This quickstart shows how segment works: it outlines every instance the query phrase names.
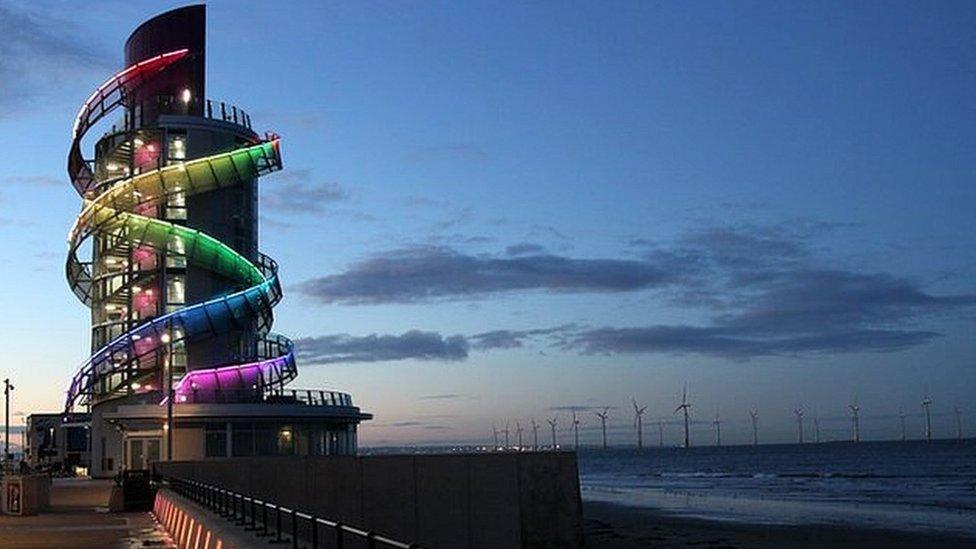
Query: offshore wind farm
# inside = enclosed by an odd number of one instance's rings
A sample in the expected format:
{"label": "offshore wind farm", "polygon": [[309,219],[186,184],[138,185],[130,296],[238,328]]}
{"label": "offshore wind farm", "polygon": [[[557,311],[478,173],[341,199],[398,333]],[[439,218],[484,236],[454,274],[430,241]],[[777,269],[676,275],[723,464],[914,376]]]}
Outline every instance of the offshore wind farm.
{"label": "offshore wind farm", "polygon": [[[458,446],[475,446],[487,451],[516,451],[542,449],[557,449],[567,445],[595,448],[625,448],[644,449],[644,416],[650,405],[639,406],[635,397],[629,403],[633,409],[632,422],[614,420],[611,411],[620,409],[627,410],[627,405],[572,406],[568,417],[571,433],[560,433],[557,415],[548,420],[551,430],[551,443],[539,446],[537,437],[532,445],[501,443],[498,438],[498,430],[492,426],[493,437],[490,444],[477,441],[458,442]],[[760,445],[759,407],[743,408],[739,418],[722,418],[718,411],[710,418],[695,419],[686,384],[671,416],[648,418],[660,427],[660,447],[693,448],[693,433],[698,433],[702,441],[699,446],[723,446],[722,425],[732,425],[737,438],[725,442],[734,445]],[[810,422],[804,423],[807,413],[803,405],[782,412],[783,416],[792,415],[795,426],[795,443],[801,445],[824,443],[862,442],[861,406],[855,397],[851,403],[834,415],[821,416],[816,407]],[[885,442],[920,440],[933,441],[931,422],[933,401],[927,394],[921,400],[919,413],[907,414],[900,407],[894,413],[870,415],[865,418],[874,430],[866,433],[866,441]],[[936,412],[942,426],[935,439],[961,441],[968,438],[963,429],[965,413],[961,407],[953,405],[951,409]],[[598,420],[587,425],[579,414],[584,411],[591,411]],[[677,428],[673,437],[665,442],[665,428],[669,425]],[[789,444],[780,436],[765,444],[779,445]],[[821,434],[821,421],[826,422],[826,437]]]}

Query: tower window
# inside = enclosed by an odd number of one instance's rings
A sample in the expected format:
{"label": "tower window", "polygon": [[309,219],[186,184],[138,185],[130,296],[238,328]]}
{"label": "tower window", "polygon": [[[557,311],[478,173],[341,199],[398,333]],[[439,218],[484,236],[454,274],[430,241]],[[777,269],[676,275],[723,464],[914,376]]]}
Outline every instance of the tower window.
{"label": "tower window", "polygon": [[185,160],[187,156],[187,139],[185,135],[181,134],[171,134],[168,140],[167,157],[170,164],[176,162]]}

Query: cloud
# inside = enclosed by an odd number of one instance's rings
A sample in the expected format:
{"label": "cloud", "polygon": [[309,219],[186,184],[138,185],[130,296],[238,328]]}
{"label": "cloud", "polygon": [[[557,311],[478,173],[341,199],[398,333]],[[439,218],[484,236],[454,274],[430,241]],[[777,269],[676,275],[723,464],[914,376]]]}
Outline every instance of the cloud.
{"label": "cloud", "polygon": [[724,328],[689,326],[659,326],[624,328],[601,328],[577,333],[562,348],[577,350],[585,354],[643,354],[647,353],[686,354],[697,354],[739,359],[779,355],[798,355],[816,353],[886,352],[902,350],[928,342],[940,335],[936,332],[896,330],[861,330],[850,332],[833,332],[772,336],[767,336],[746,330],[732,330]]}
{"label": "cloud", "polygon": [[90,47],[90,40],[85,39],[81,32],[69,22],[52,20],[30,10],[14,8],[12,4],[0,4],[0,35],[3,39],[0,43],[0,117],[30,107],[35,99],[47,91],[62,89],[61,84],[77,81],[79,77],[90,71],[111,71],[111,57]]}
{"label": "cloud", "polygon": [[676,281],[679,273],[657,267],[650,262],[622,259],[583,259],[552,255],[507,258],[467,255],[446,247],[418,247],[390,251],[351,265],[345,272],[312,279],[299,285],[300,292],[323,303],[359,304],[410,303],[481,298],[496,294],[516,291],[535,290],[559,293],[615,293],[662,287]]}
{"label": "cloud", "polygon": [[421,426],[425,424],[418,421],[401,421],[399,422],[394,422],[387,425],[397,427],[408,427]]}
{"label": "cloud", "polygon": [[557,406],[553,406],[548,408],[548,410],[553,411],[573,412],[574,411],[579,412],[577,413],[595,409],[593,406],[587,405],[561,405]]}
{"label": "cloud", "polygon": [[263,187],[262,204],[268,209],[292,213],[314,214],[321,213],[330,205],[347,200],[349,196],[348,191],[335,183],[324,183],[314,184],[307,181],[311,174],[311,170],[296,170],[294,174],[279,176],[275,182]]}
{"label": "cloud", "polygon": [[824,267],[810,242],[815,236],[851,225],[802,221],[774,226],[745,226],[703,229],[686,234],[670,247],[652,247],[645,256],[661,265],[677,260],[689,273],[682,284],[673,286],[673,304],[701,309],[708,313],[709,321],[698,325],[653,325],[634,327],[605,327],[574,332],[559,345],[588,354],[635,354],[639,353],[698,354],[740,359],[760,356],[866,352],[893,352],[928,343],[941,335],[935,331],[919,328],[918,324],[936,317],[962,314],[976,306],[976,294],[931,295],[913,281],[886,273],[871,273]]}
{"label": "cloud", "polygon": [[485,332],[472,335],[468,338],[473,349],[482,350],[522,348],[527,340],[544,336],[558,336],[573,330],[574,325],[568,324],[556,327],[525,330],[512,330],[504,329]]}
{"label": "cloud", "polygon": [[462,398],[464,396],[460,394],[449,393],[445,394],[423,395],[418,397],[419,400],[450,400]]}
{"label": "cloud", "polygon": [[423,303],[462,299],[478,299],[516,291],[543,291],[555,293],[620,293],[656,290],[664,304],[699,313],[702,322],[679,324],[650,323],[627,326],[588,326],[568,325],[530,329],[500,329],[455,337],[456,348],[481,351],[524,348],[531,342],[586,355],[647,354],[694,354],[740,360],[768,356],[803,356],[823,354],[895,352],[930,343],[942,335],[924,324],[942,318],[959,318],[976,308],[976,294],[935,295],[915,281],[883,272],[869,272],[840,268],[821,258],[814,240],[825,233],[845,229],[851,225],[796,220],[778,225],[708,227],[685,233],[670,243],[630,242],[641,249],[641,259],[581,259],[549,254],[502,256],[465,254],[446,247],[411,248],[380,254],[352,265],[341,273],[311,280],[301,285],[302,292],[322,302],[346,304]]}
{"label": "cloud", "polygon": [[506,255],[511,256],[518,256],[534,254],[540,254],[545,252],[545,248],[539,244],[527,243],[521,243],[508,246],[505,251]]}
{"label": "cloud", "polygon": [[304,338],[295,341],[297,359],[312,364],[355,363],[405,360],[409,359],[425,361],[459,361],[468,358],[469,344],[463,336],[443,336],[437,333],[412,330],[399,335],[379,335],[375,334],[359,337],[343,334]]}

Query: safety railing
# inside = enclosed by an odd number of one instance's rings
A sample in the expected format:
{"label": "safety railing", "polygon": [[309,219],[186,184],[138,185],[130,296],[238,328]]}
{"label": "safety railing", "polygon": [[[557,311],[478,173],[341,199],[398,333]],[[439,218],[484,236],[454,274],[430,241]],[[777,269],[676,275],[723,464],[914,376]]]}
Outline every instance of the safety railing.
{"label": "safety railing", "polygon": [[313,549],[326,548],[343,549],[347,543],[359,542],[364,543],[367,549],[391,548],[396,549],[423,549],[419,544],[402,542],[379,534],[374,531],[366,530],[303,512],[245,494],[225,489],[215,485],[192,480],[169,477],[159,479],[174,492],[194,502],[250,532],[275,544],[289,543],[295,549],[309,547]]}
{"label": "safety railing", "polygon": [[308,406],[352,407],[353,402],[350,394],[332,391],[309,389],[284,389],[261,387],[251,388],[178,388],[175,404],[242,403],[296,404]]}

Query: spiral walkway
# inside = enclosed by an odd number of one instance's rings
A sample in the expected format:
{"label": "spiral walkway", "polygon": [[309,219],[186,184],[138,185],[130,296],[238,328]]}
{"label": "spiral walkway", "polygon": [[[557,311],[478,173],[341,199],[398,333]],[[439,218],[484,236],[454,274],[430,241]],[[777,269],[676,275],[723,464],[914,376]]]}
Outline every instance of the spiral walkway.
{"label": "spiral walkway", "polygon": [[77,116],[68,157],[69,178],[83,200],[83,208],[68,235],[67,279],[74,293],[86,306],[93,307],[93,285],[98,283],[96,266],[79,258],[78,249],[95,236],[125,251],[127,259],[117,273],[123,283],[102,290],[102,294],[133,297],[143,290],[139,284],[155,276],[155,271],[144,269],[139,258],[177,251],[185,256],[186,264],[201,267],[232,280],[237,284],[232,292],[142,321],[98,350],[77,370],[67,391],[66,410],[136,393],[159,392],[170,350],[175,343],[200,341],[236,330],[256,330],[259,340],[253,361],[190,371],[174,385],[175,403],[212,401],[217,395],[231,395],[237,392],[265,394],[292,380],[297,374],[291,340],[271,332],[273,308],[282,297],[276,262],[262,254],[255,263],[211,236],[189,227],[140,214],[163,203],[174,193],[191,196],[248,182],[282,168],[279,139],[274,133],[232,151],[171,165],[122,179],[98,178],[91,162],[83,158],[80,141],[92,126],[125,103],[131,92],[188,55],[188,50],[178,50],[142,61],[112,76],[89,97]]}

